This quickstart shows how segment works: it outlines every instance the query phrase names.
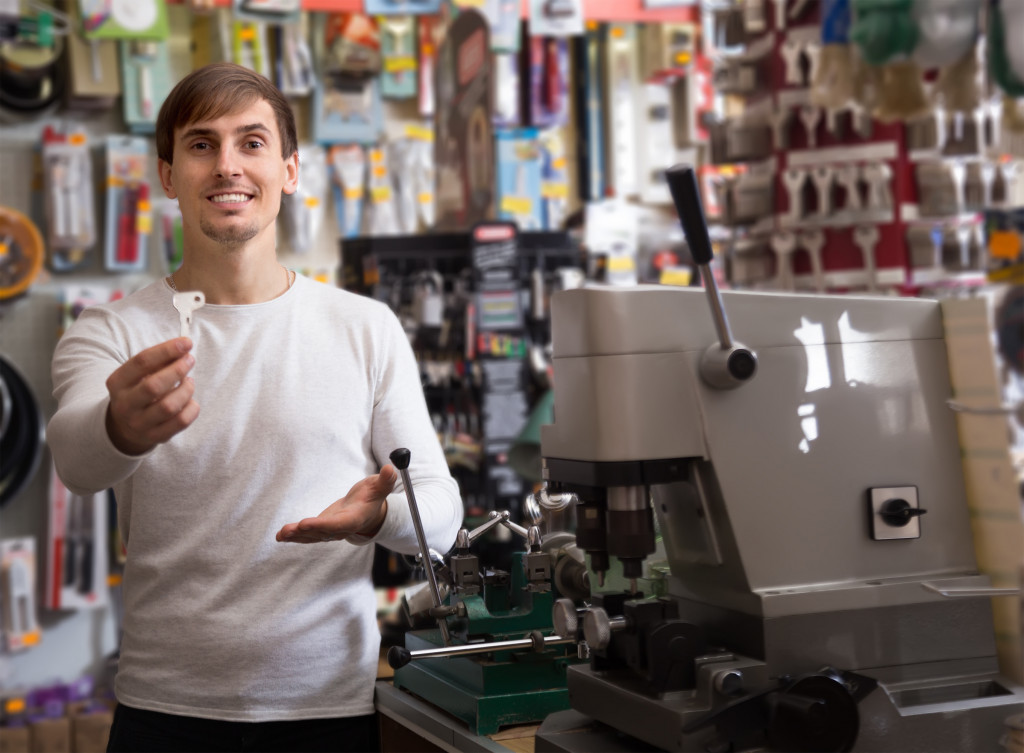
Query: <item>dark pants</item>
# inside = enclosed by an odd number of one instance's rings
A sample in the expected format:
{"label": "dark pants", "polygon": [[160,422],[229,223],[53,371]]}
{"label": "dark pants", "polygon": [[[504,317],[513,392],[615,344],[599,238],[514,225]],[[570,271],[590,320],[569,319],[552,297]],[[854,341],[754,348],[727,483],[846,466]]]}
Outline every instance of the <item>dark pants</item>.
{"label": "dark pants", "polygon": [[167,714],[118,705],[115,711],[107,749],[107,753],[364,753],[379,751],[379,736],[376,715],[321,719],[257,722],[222,721]]}

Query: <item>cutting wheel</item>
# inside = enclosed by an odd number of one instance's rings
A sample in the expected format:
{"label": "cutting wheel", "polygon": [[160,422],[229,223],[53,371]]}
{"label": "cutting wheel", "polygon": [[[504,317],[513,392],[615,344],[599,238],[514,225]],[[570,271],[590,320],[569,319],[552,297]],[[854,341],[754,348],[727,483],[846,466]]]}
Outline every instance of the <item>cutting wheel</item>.
{"label": "cutting wheel", "polygon": [[5,207],[0,207],[0,300],[12,298],[25,292],[35,279],[41,270],[44,251],[41,235],[34,223],[18,211]]}

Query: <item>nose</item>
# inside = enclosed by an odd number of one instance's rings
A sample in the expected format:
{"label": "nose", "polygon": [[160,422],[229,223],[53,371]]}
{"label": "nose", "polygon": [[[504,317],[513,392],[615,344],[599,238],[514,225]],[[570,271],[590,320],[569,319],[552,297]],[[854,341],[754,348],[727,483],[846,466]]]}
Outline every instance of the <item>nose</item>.
{"label": "nose", "polygon": [[214,173],[219,177],[231,177],[240,175],[240,170],[235,153],[230,149],[220,149],[214,165]]}

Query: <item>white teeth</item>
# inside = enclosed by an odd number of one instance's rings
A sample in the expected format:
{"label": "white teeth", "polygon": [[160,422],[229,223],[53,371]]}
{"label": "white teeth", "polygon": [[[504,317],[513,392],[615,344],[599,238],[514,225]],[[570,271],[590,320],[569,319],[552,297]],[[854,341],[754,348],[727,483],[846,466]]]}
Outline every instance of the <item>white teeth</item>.
{"label": "white teeth", "polygon": [[220,203],[239,203],[247,201],[249,197],[243,194],[224,194],[222,195],[218,195],[211,197],[212,201]]}

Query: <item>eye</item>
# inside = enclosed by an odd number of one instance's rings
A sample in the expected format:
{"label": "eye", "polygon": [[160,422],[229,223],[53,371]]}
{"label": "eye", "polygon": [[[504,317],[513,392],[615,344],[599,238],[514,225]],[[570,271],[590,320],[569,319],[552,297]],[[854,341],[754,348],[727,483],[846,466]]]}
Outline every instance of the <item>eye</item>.
{"label": "eye", "polygon": [[245,143],[245,148],[255,150],[263,148],[264,144],[258,140],[250,140]]}
{"label": "eye", "polygon": [[190,146],[190,149],[196,151],[204,151],[212,148],[210,144],[206,142],[196,142]]}

